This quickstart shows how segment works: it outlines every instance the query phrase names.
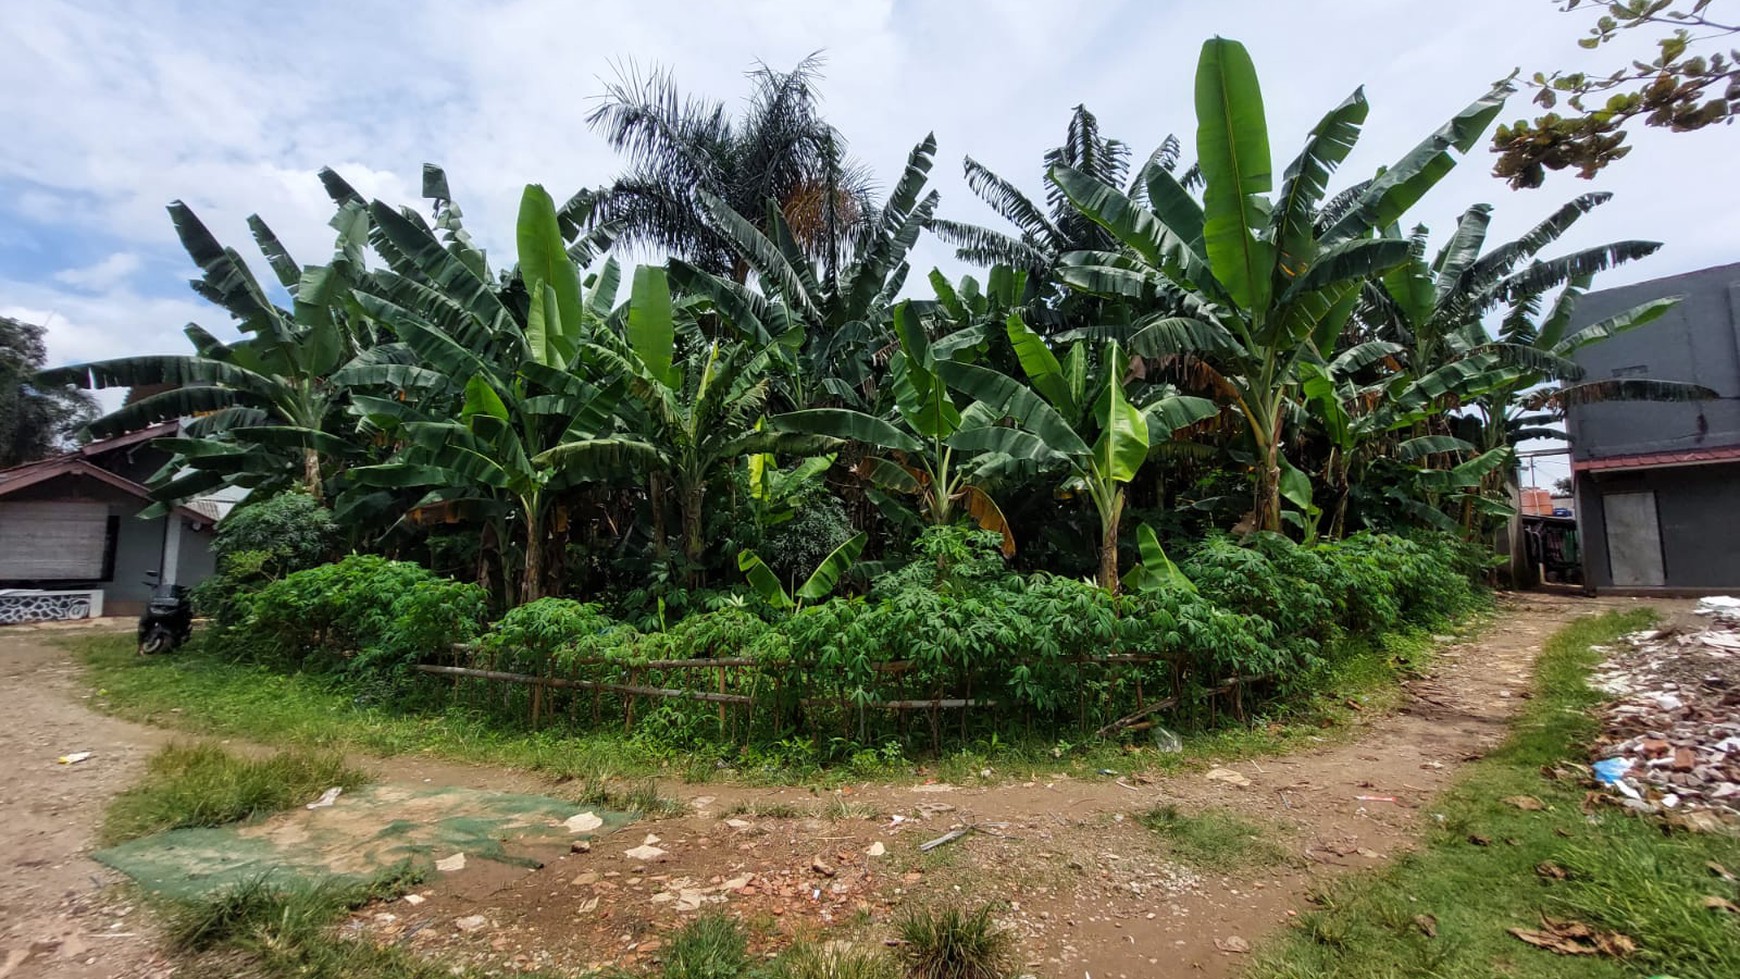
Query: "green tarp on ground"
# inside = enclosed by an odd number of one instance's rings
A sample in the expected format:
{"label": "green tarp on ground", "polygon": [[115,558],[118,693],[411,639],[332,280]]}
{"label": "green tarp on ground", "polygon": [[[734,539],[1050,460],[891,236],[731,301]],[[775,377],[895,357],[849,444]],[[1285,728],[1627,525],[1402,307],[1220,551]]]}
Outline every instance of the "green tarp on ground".
{"label": "green tarp on ground", "polygon": [[[367,881],[406,860],[425,869],[457,853],[467,858],[528,866],[568,848],[571,842],[611,833],[631,820],[627,815],[547,797],[446,787],[378,785],[343,794],[334,805],[312,810],[300,809],[255,822],[212,828],[178,829],[131,841],[92,854],[94,859],[127,875],[148,890],[174,898],[191,899],[210,895],[265,875],[280,885],[315,884],[331,880]],[[570,820],[587,812],[603,821],[594,829],[589,819]]]}

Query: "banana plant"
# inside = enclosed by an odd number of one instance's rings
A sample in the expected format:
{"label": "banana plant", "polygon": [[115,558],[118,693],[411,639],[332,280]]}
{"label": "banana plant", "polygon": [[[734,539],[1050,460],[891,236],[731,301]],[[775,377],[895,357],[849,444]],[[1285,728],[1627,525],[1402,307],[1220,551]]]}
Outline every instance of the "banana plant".
{"label": "banana plant", "polygon": [[581,344],[580,357],[602,375],[622,378],[625,399],[614,428],[548,448],[533,459],[536,463],[597,479],[634,473],[647,477],[656,521],[667,488],[675,491],[681,526],[682,551],[693,581],[698,584],[704,548],[703,521],[707,490],[719,475],[745,458],[768,453],[812,454],[838,444],[832,439],[760,428],[770,388],[774,341],[761,343],[692,337],[681,351],[668,279],[663,269],[642,266],[634,272],[627,315],[612,318],[612,328],[598,331]]}
{"label": "banana plant", "polygon": [[[882,452],[865,457],[857,471],[880,488],[917,497],[924,520],[931,525],[946,526],[954,521],[963,507],[982,528],[1001,534],[1005,556],[1014,554],[1015,538],[999,507],[979,479],[978,466],[987,459],[955,447],[950,440],[966,425],[974,424],[976,405],[959,405],[938,375],[938,345],[931,341],[912,302],[904,302],[894,309],[893,320],[899,346],[888,361],[888,382],[895,408],[888,418],[845,408],[813,408],[772,416],[768,426],[778,431],[824,436],[854,441]],[[977,425],[993,420],[977,417]],[[957,349],[968,344],[950,343]]]}
{"label": "banana plant", "polygon": [[236,250],[220,244],[187,204],[176,201],[168,209],[180,241],[202,274],[190,283],[197,294],[230,313],[244,338],[227,344],[196,324],[185,328],[194,354],[131,357],[59,368],[41,374],[42,382],[91,389],[130,387],[145,394],[88,426],[94,437],[109,437],[168,420],[190,418],[180,437],[157,440],[157,446],[171,452],[171,460],[149,480],[159,506],[177,503],[229,484],[267,492],[298,485],[317,500],[325,495],[327,479],[361,454],[348,432],[346,390],[334,377],[340,367],[373,345],[374,338],[350,295],[365,270],[361,254],[368,235],[368,214],[356,203],[341,206],[331,223],[337,233],[334,254],[326,265],[298,266],[272,230],[257,215],[249,217],[249,227],[278,284],[292,300],[288,309],[274,301]]}
{"label": "banana plant", "polygon": [[481,252],[460,236],[452,219],[441,227],[447,241],[412,216],[375,201],[371,215],[393,267],[377,271],[359,292],[360,305],[397,336],[396,358],[350,366],[343,379],[360,392],[352,397],[365,424],[397,442],[399,449],[391,461],[350,471],[357,485],[389,490],[422,489],[406,514],[441,505],[467,503],[495,518],[498,536],[521,538],[520,602],[544,596],[551,500],[578,480],[543,460],[550,447],[592,437],[609,426],[621,390],[616,383],[592,384],[577,374],[580,345],[597,306],[586,304],[553,199],[541,186],[531,184],[523,192],[517,225],[518,267],[507,282],[526,299],[523,315],[496,284]]}
{"label": "banana plant", "polygon": [[1062,489],[1087,495],[1100,521],[1098,584],[1112,593],[1119,589],[1118,532],[1125,501],[1125,489],[1155,448],[1179,432],[1219,413],[1209,400],[1166,392],[1136,406],[1127,392],[1129,359],[1115,341],[1102,347],[1097,371],[1090,374],[1088,344],[1078,341],[1061,362],[1042,337],[1029,328],[1018,313],[1009,316],[1005,330],[1025,377],[1025,382],[986,366],[939,360],[935,371],[944,384],[976,401],[971,425],[964,425],[947,440],[952,450],[988,454],[978,471],[982,474],[1062,468],[1068,474]]}
{"label": "banana plant", "polygon": [[1300,364],[1336,351],[1363,283],[1407,260],[1407,241],[1375,235],[1394,224],[1474,146],[1501,108],[1509,88],[1502,86],[1467,107],[1381,174],[1325,205],[1328,180],[1356,143],[1369,107],[1360,89],[1322,117],[1283,176],[1279,196],[1270,199],[1273,180],[1268,131],[1257,74],[1243,45],[1217,37],[1204,44],[1196,74],[1197,154],[1205,184],[1201,202],[1161,166],[1146,168],[1147,194],[1142,201],[1069,167],[1053,167],[1050,177],[1084,215],[1108,230],[1124,246],[1122,251],[1073,254],[1059,274],[1072,287],[1098,295],[1120,296],[1159,308],[1110,335],[1124,338],[1131,351],[1144,357],[1189,359],[1236,409],[1256,450],[1252,512],[1257,530],[1280,530],[1284,424],[1300,399]]}
{"label": "banana plant", "polygon": [[1145,523],[1137,525],[1138,552],[1142,561],[1123,575],[1122,584],[1125,589],[1140,592],[1150,592],[1172,589],[1192,593],[1197,591],[1195,585],[1168,557],[1152,527]]}
{"label": "banana plant", "polygon": [[930,220],[940,199],[937,191],[924,192],[936,148],[935,135],[929,135],[910,152],[904,171],[872,224],[861,233],[848,263],[838,268],[830,263],[818,268],[776,202],[767,202],[765,232],[723,200],[703,192],[699,196],[710,221],[755,273],[763,295],[778,300],[777,305],[749,295],[741,285],[676,261],[670,265],[678,285],[736,306],[752,306],[781,321],[771,332],[789,341],[772,351],[784,401],[794,409],[827,403],[863,406],[864,394],[874,375],[873,355],[886,337],[888,316],[910,271],[907,255]]}
{"label": "banana plant", "polygon": [[774,572],[754,550],[746,549],[738,554],[738,565],[751,587],[773,607],[782,610],[796,610],[805,602],[823,600],[833,591],[842,576],[856,563],[868,539],[868,534],[860,532],[829,553],[793,593],[789,593]]}

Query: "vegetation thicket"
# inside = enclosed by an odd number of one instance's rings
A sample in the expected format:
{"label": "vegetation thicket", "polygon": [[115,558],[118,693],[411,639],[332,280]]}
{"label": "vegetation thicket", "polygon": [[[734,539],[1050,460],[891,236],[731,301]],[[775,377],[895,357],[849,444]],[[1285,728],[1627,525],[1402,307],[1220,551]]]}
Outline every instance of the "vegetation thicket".
{"label": "vegetation thicket", "polygon": [[[960,733],[1124,729],[1157,702],[1184,718],[1206,719],[1305,689],[1393,631],[1436,623],[1468,607],[1487,562],[1480,543],[1511,510],[1516,441],[1539,435],[1566,405],[1590,400],[1703,398],[1709,390],[1658,378],[1587,380],[1571,356],[1580,346],[1649,324],[1673,304],[1649,302],[1572,333],[1576,303],[1597,273],[1656,250],[1636,240],[1541,257],[1604,194],[1579,197],[1515,241],[1487,246],[1488,205],[1471,206],[1436,252],[1406,215],[1487,133],[1509,90],[1486,92],[1376,173],[1332,187],[1367,118],[1362,89],[1328,110],[1277,176],[1257,73],[1242,45],[1219,37],[1204,43],[1194,86],[1195,142],[1167,137],[1140,162],[1077,106],[1062,145],[1046,154],[1043,203],[969,157],[967,182],[1014,230],[949,221],[928,184],[938,140],[926,134],[882,198],[818,111],[816,62],[754,72],[747,111],[681,97],[663,72],[620,78],[590,120],[630,166],[616,183],[559,200],[537,184],[523,190],[509,265],[479,247],[440,167],[424,167],[425,210],[368,200],[328,169],[335,247],[323,264],[300,265],[257,217],[249,225],[272,279],[263,281],[179,202],[170,216],[200,275],[193,289],[234,317],[238,341],[190,325],[193,353],[102,361],[38,374],[36,388],[138,386],[153,391],[90,425],[100,435],[190,416],[151,488],[162,506],[226,485],[251,491],[218,535],[219,576],[201,591],[219,651],[279,666],[331,671],[383,698],[436,695],[414,667],[439,663],[547,678],[470,705],[662,730],[675,745],[735,736],[873,745],[957,709]],[[912,247],[930,229],[987,272],[909,287]],[[725,660],[707,696],[636,706],[637,691],[695,685],[672,661]],[[668,263],[625,270],[608,251],[619,240],[667,248]]]}

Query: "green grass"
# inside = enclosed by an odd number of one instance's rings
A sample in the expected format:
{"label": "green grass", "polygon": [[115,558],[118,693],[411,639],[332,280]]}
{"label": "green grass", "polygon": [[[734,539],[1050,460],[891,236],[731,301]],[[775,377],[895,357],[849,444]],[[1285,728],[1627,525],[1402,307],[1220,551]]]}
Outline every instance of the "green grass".
{"label": "green grass", "polygon": [[1163,839],[1172,855],[1182,862],[1201,869],[1225,872],[1256,864],[1275,864],[1287,860],[1286,851],[1267,837],[1262,827],[1222,810],[1210,810],[1199,813],[1187,813],[1172,805],[1162,805],[1140,814],[1139,821]]}
{"label": "green grass", "polygon": [[[1549,780],[1541,770],[1564,760],[1583,761],[1598,729],[1590,709],[1601,700],[1584,680],[1600,656],[1589,648],[1648,625],[1654,613],[1641,610],[1580,620],[1550,639],[1538,663],[1536,691],[1504,746],[1478,763],[1432,809],[1438,824],[1426,846],[1381,872],[1344,878],[1319,895],[1320,908],[1276,944],[1264,949],[1249,974],[1258,979],[1373,979],[1414,975],[1450,979],[1499,976],[1568,977],[1674,976],[1678,979],[1729,979],[1740,974],[1740,917],[1702,907],[1705,895],[1740,901],[1740,888],[1712,874],[1705,863],[1740,864],[1740,841],[1719,836],[1665,833],[1659,821],[1607,805],[1583,811],[1585,788],[1576,778]],[[1633,938],[1640,950],[1627,960],[1557,955],[1527,946],[1507,933],[1508,927],[1539,928],[1542,913],[1580,921]],[[1501,801],[1517,795],[1532,795],[1547,804],[1543,811],[1524,811]],[[1569,872],[1569,879],[1541,875],[1536,868],[1548,862]],[[1491,842],[1474,846],[1471,835]]]}
{"label": "green grass", "polygon": [[478,715],[458,709],[425,713],[402,712],[369,704],[352,688],[325,674],[281,672],[257,665],[228,660],[191,647],[168,657],[139,657],[127,636],[99,636],[68,641],[87,665],[87,681],[97,689],[99,705],[121,717],[192,733],[240,738],[271,745],[329,749],[382,756],[417,754],[547,772],[563,779],[644,778],[660,771],[657,758],[622,737],[506,729]]}
{"label": "green grass", "polygon": [[215,745],[169,745],[151,757],[143,780],[116,797],[109,807],[102,830],[102,839],[111,844],[170,829],[215,826],[258,817],[304,804],[334,785],[349,790],[369,782],[367,774],[346,765],[341,755],[331,752],[303,750],[283,751],[261,759],[236,756]]}
{"label": "green grass", "polygon": [[259,878],[202,901],[170,905],[165,909],[166,935],[177,958],[177,975],[197,979],[447,979],[476,977],[481,973],[419,958],[401,949],[337,936],[334,928],[346,913],[374,901],[395,899],[416,885],[419,879],[406,868],[396,868],[363,885],[284,886]]}
{"label": "green grass", "polygon": [[908,979],[999,979],[1010,974],[1014,956],[1013,937],[1006,931],[999,929],[991,919],[991,905],[983,905],[971,912],[952,906],[940,911],[913,908],[903,913],[895,924],[900,940],[899,951]]}

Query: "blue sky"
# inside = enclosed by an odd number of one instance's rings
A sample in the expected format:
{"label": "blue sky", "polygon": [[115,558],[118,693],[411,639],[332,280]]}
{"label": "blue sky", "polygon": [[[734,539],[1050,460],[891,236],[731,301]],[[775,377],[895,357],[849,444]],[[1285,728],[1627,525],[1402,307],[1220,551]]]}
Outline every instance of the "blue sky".
{"label": "blue sky", "polygon": [[[304,262],[320,261],[330,248],[327,201],[313,173],[332,164],[366,194],[415,203],[421,163],[443,163],[474,232],[485,244],[508,243],[519,187],[538,180],[559,197],[609,180],[619,164],[582,120],[617,62],[668,65],[687,89],[729,99],[745,93],[742,75],[758,58],[780,68],[819,48],[827,54],[826,111],[860,158],[890,179],[914,142],[933,129],[940,143],[935,179],[947,217],[995,221],[961,183],[959,158],[969,153],[1038,196],[1040,153],[1060,140],[1070,107],[1085,101],[1106,129],[1145,153],[1171,131],[1191,142],[1190,82],[1200,41],[1216,33],[1245,41],[1261,73],[1279,168],[1320,114],[1362,83],[1373,106],[1363,142],[1341,173],[1349,181],[1390,160],[1514,68],[1601,67],[1575,45],[1584,18],[1558,13],[1552,0],[1322,0],[1062,4],[968,0],[747,0],[737,3],[424,0],[269,3],[38,0],[10,5],[0,50],[0,313],[47,323],[54,362],[182,350],[181,326],[191,320],[223,334],[228,323],[185,288],[190,271],[162,207],[184,198],[224,241],[252,256],[244,218],[258,211]],[[1417,216],[1443,232],[1468,203],[1495,203],[1494,236],[1515,235],[1575,193],[1611,189],[1617,199],[1584,220],[1565,248],[1623,237],[1666,241],[1659,255],[1608,275],[1597,285],[1614,285],[1740,259],[1740,200],[1732,181],[1740,128],[1679,136],[1640,133],[1633,154],[1593,184],[1557,174],[1542,191],[1514,193],[1492,177],[1482,150],[1435,190]],[[960,273],[947,250],[927,241],[913,264]],[[1507,119],[1527,113],[1526,95],[1513,96]]]}

